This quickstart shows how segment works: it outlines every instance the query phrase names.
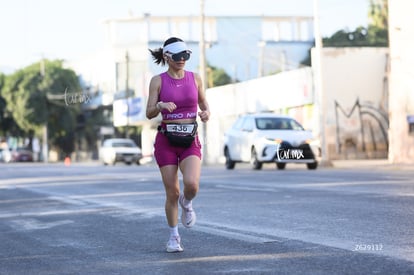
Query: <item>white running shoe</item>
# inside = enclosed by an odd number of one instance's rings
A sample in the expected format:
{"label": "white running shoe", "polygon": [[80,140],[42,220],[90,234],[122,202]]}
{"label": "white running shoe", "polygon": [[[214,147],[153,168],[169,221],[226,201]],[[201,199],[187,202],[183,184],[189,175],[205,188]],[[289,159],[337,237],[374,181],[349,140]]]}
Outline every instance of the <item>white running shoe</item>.
{"label": "white running shoe", "polygon": [[192,227],[196,222],[196,215],[192,207],[193,206],[188,207],[188,208],[184,206],[183,199],[184,201],[184,195],[182,194],[180,194],[179,198],[179,202],[182,208],[182,210],[181,221],[184,226],[188,228]]}
{"label": "white running shoe", "polygon": [[181,241],[180,236],[173,236],[175,237],[170,237],[169,241],[167,243],[166,248],[167,252],[171,253],[176,252],[181,252],[184,250],[182,246],[181,245]]}

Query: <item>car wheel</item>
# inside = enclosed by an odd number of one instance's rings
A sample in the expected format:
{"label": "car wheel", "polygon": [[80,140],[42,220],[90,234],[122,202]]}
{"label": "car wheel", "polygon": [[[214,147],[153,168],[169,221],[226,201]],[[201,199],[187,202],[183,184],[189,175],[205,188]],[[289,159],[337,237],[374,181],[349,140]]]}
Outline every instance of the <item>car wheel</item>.
{"label": "car wheel", "polygon": [[310,170],[315,170],[317,168],[318,164],[319,163],[316,162],[312,163],[307,163],[307,168]]}
{"label": "car wheel", "polygon": [[131,165],[133,163],[131,162],[126,162],[127,165]]}
{"label": "car wheel", "polygon": [[225,165],[226,169],[234,169],[235,165],[235,163],[232,159],[231,161],[230,155],[227,147],[225,150]]}
{"label": "car wheel", "polygon": [[251,159],[250,163],[251,163],[253,169],[258,170],[262,169],[262,162],[258,161],[257,157],[257,153],[255,149],[256,148],[253,148],[251,154]]}
{"label": "car wheel", "polygon": [[276,163],[277,169],[281,170],[285,169],[286,165],[286,163]]}

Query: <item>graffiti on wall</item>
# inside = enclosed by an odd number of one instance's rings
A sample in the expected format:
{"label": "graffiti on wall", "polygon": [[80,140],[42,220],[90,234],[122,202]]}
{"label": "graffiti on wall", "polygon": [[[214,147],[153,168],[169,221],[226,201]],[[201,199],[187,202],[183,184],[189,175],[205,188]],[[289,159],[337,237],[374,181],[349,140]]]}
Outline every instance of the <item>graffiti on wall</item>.
{"label": "graffiti on wall", "polygon": [[353,150],[355,154],[354,157],[357,158],[359,154],[364,157],[382,157],[388,153],[388,129],[389,123],[387,111],[383,108],[374,106],[371,102],[367,102],[361,103],[358,98],[348,112],[341,106],[339,102],[335,101],[336,138],[337,153],[346,158],[349,150]]}

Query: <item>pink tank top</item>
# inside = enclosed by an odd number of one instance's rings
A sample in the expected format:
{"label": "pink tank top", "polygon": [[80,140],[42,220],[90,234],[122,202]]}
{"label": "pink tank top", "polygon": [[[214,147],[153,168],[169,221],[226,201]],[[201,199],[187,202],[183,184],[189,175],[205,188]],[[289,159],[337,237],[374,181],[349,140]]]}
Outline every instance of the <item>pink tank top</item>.
{"label": "pink tank top", "polygon": [[185,76],[181,79],[175,79],[169,76],[167,72],[160,74],[161,80],[161,86],[160,93],[159,97],[160,101],[167,102],[174,102],[177,107],[171,114],[168,110],[162,110],[161,112],[163,120],[193,119],[197,117],[198,96],[198,92],[193,73],[185,70]]}

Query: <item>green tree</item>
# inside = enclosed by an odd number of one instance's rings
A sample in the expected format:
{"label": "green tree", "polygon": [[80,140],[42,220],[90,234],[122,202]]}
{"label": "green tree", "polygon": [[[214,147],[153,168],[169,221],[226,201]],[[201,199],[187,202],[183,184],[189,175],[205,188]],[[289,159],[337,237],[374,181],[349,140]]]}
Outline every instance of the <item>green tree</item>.
{"label": "green tree", "polygon": [[348,31],[342,30],[338,31],[328,38],[324,38],[323,41],[323,45],[329,47],[358,47],[371,46],[369,42],[368,32],[366,28],[362,27],[358,27],[357,29],[351,32],[346,32]]}
{"label": "green tree", "polygon": [[6,100],[3,95],[3,89],[5,85],[6,79],[7,76],[3,74],[0,74],[0,135],[3,136],[9,136],[7,135],[17,136],[21,135],[23,132],[18,126],[15,121],[10,111],[7,110],[7,104]]}
{"label": "green tree", "polygon": [[370,23],[368,27],[368,37],[369,43],[378,46],[383,46],[388,47],[389,43],[388,42],[388,0],[370,0],[370,6],[369,13],[368,18],[369,16]]}
{"label": "green tree", "polygon": [[371,26],[375,26],[381,29],[388,29],[388,1],[386,0],[370,0],[369,17]]}
{"label": "green tree", "polygon": [[48,127],[48,135],[49,143],[56,146],[66,153],[72,152],[74,148],[74,140],[73,135],[76,125],[76,116],[79,111],[79,105],[74,104],[70,105],[65,101],[65,96],[71,93],[80,93],[80,88],[79,81],[75,73],[71,70],[62,67],[62,61],[57,60],[53,61],[44,60],[19,70],[6,77],[2,91],[2,94],[6,102],[6,110],[11,113],[18,126],[23,130],[26,135],[33,132],[35,135],[40,136],[43,127],[46,123]]}
{"label": "green tree", "polygon": [[323,45],[326,47],[388,47],[388,5],[387,0],[370,0],[370,4],[368,17],[370,21],[367,28],[360,26],[353,31],[339,30],[330,37],[323,39]]}
{"label": "green tree", "polygon": [[226,73],[224,69],[220,69],[216,67],[209,65],[208,64],[207,73],[207,88],[215,87],[216,86],[220,86],[232,83],[231,77]]}

